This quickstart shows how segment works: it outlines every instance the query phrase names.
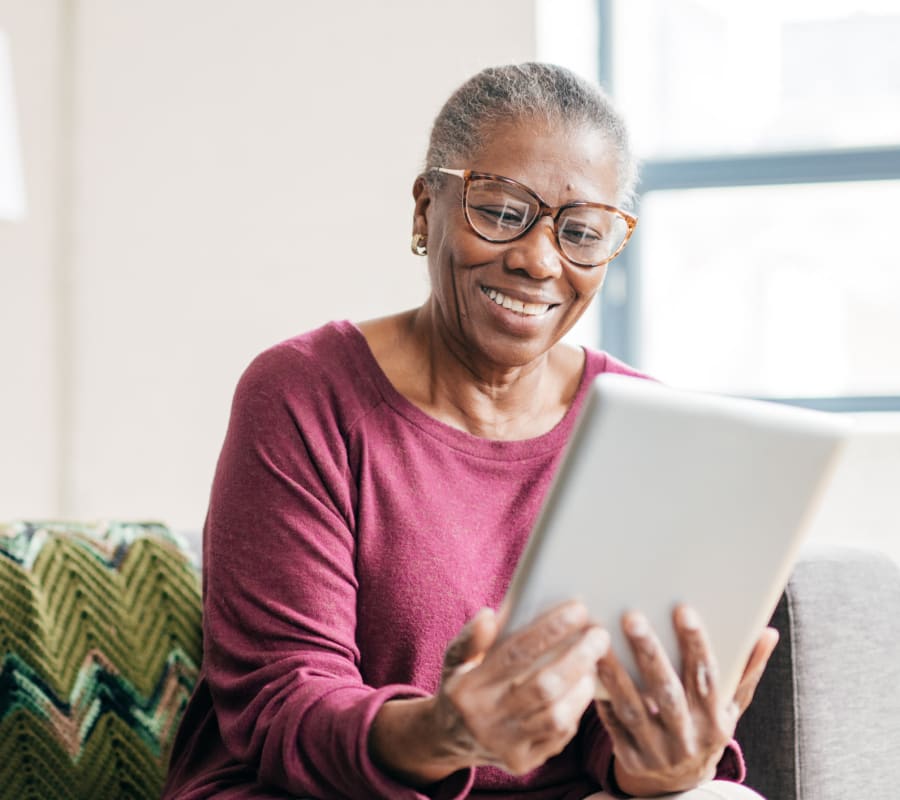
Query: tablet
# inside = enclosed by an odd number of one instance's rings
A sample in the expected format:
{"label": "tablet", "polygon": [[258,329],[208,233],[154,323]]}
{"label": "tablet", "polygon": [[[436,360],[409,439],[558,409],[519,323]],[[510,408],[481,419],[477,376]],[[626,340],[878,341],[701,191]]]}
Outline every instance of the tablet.
{"label": "tablet", "polygon": [[644,612],[677,670],[681,660],[672,623],[673,608],[683,602],[699,611],[718,661],[720,691],[732,695],[756,641],[767,623],[786,584],[804,534],[849,432],[844,417],[774,403],[674,389],[651,381],[605,373],[594,381],[507,595],[504,636],[561,601],[579,597],[587,606],[593,620],[609,630],[614,651],[640,686],[632,654],[619,624],[626,609]]}

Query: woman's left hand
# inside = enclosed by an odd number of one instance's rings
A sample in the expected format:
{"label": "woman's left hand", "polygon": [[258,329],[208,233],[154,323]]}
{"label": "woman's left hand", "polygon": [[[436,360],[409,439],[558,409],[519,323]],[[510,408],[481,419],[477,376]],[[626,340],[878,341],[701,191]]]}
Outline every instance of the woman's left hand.
{"label": "woman's left hand", "polygon": [[639,690],[611,650],[598,664],[599,677],[610,698],[596,701],[598,713],[612,739],[616,780],[622,790],[633,796],[647,796],[686,790],[714,777],[716,766],[733,735],[738,719],[749,704],[778,638],[777,631],[768,627],[759,638],[733,697],[722,697],[717,686],[715,659],[696,613],[685,607],[678,607],[673,616],[682,658],[682,674],[680,678],[644,617],[636,613],[626,614],[622,626],[630,643],[643,679],[643,691]]}

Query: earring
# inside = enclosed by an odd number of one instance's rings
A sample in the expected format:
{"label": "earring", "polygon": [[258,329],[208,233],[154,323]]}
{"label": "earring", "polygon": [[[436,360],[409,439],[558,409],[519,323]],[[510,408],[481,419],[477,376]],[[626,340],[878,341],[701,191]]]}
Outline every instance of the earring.
{"label": "earring", "polygon": [[412,234],[411,247],[413,254],[420,256],[425,256],[427,253],[427,238],[425,235],[418,233]]}

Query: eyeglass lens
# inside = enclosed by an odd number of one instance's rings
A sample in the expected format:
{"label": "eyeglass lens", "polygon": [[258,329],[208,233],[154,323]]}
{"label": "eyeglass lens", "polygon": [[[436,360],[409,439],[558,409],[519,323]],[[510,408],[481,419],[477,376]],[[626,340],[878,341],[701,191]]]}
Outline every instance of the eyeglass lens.
{"label": "eyeglass lens", "polygon": [[[537,198],[518,186],[493,179],[476,178],[470,181],[466,197],[467,218],[475,232],[490,241],[503,242],[514,239],[530,226],[540,211],[540,204]],[[562,210],[557,220],[556,229],[560,249],[567,258],[578,264],[591,265],[603,263],[616,253],[628,235],[628,226],[624,218],[613,212],[601,208],[576,206]]]}

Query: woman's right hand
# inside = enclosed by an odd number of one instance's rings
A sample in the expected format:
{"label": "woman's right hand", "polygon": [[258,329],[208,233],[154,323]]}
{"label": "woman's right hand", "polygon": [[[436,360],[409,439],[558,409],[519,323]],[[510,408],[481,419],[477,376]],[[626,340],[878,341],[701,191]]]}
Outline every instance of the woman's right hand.
{"label": "woman's right hand", "polygon": [[589,623],[586,608],[578,602],[566,602],[541,616],[528,626],[497,642],[500,624],[492,611],[485,608],[462,629],[446,650],[440,688],[432,698],[390,701],[383,706],[374,723],[369,744],[377,761],[390,770],[415,783],[430,783],[465,767],[493,765],[513,774],[526,774],[563,749],[576,733],[581,717],[593,699],[597,688],[597,662],[609,649],[609,636],[603,629]]}

